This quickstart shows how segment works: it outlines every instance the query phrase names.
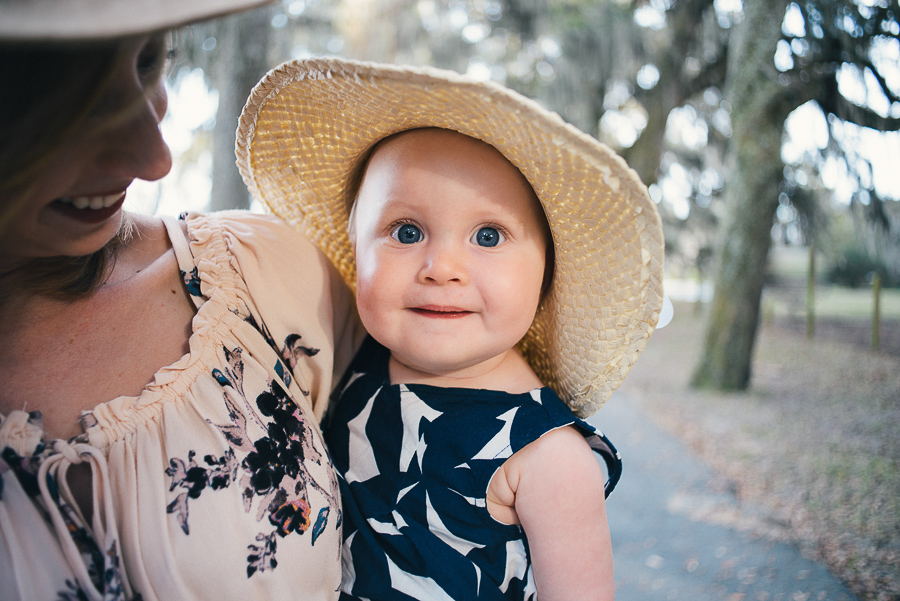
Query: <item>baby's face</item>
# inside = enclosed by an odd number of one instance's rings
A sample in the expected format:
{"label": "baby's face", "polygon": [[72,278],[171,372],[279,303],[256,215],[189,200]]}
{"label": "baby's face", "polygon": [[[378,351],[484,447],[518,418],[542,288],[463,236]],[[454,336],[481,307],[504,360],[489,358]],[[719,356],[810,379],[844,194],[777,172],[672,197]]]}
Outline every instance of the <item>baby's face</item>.
{"label": "baby's face", "polygon": [[546,222],[539,204],[526,180],[498,151],[484,143],[451,131],[427,129],[405,133],[380,145],[371,158],[359,192],[355,212],[355,249],[357,268],[357,298],[360,315],[371,336],[391,350],[395,361],[424,374],[444,376],[471,372],[507,353],[530,328],[540,299],[547,245]]}

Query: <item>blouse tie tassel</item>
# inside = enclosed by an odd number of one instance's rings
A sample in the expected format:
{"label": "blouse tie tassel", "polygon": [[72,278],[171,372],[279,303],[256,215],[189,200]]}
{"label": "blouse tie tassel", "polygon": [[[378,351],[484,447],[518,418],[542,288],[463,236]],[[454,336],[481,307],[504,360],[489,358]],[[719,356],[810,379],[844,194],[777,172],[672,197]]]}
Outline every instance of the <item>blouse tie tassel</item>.
{"label": "blouse tie tassel", "polygon": [[[53,444],[53,452],[41,465],[38,474],[38,483],[42,499],[67,561],[81,589],[90,601],[105,601],[124,598],[129,599],[133,596],[130,584],[119,561],[119,537],[112,502],[107,463],[103,454],[90,445],[57,440]],[[71,492],[66,476],[69,466],[88,462],[91,466],[93,507],[92,526],[89,527]],[[90,578],[85,557],[92,551],[84,541],[84,533],[93,540],[100,554],[99,584]]]}

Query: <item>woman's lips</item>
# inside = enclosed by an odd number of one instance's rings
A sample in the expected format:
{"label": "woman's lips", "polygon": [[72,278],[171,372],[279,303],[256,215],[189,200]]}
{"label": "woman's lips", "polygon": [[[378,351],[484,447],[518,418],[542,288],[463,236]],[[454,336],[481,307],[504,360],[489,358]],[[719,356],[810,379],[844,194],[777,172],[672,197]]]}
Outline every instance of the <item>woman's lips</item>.
{"label": "woman's lips", "polygon": [[124,203],[126,195],[124,191],[113,194],[105,195],[75,197],[58,199],[49,205],[50,208],[69,218],[86,223],[100,223],[107,220],[118,212]]}
{"label": "woman's lips", "polygon": [[474,312],[454,307],[444,307],[428,305],[420,307],[412,307],[409,310],[421,316],[430,318],[441,319],[456,319],[470,315]]}

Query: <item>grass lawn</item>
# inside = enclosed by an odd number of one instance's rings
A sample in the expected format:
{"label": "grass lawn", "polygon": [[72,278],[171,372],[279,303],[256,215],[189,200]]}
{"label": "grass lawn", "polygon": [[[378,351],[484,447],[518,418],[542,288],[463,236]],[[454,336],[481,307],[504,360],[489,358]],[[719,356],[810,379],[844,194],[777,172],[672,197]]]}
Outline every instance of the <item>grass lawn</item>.
{"label": "grass lawn", "polygon": [[[806,286],[808,266],[808,253],[806,248],[788,248],[780,247],[773,250],[770,256],[769,272],[774,284],[767,289],[767,296],[773,304],[770,308],[777,315],[804,315],[806,311]],[[815,314],[822,317],[845,318],[872,320],[874,302],[872,288],[848,288],[831,285],[822,280],[822,259],[818,258],[818,278],[815,294]],[[883,289],[880,296],[880,310],[882,319],[900,319],[900,289]]]}
{"label": "grass lawn", "polygon": [[[855,289],[832,286],[825,287],[818,286],[815,293],[815,313],[820,316],[871,319],[874,305],[873,291],[864,289]],[[882,319],[900,319],[900,289],[882,289],[880,299],[880,310]]]}

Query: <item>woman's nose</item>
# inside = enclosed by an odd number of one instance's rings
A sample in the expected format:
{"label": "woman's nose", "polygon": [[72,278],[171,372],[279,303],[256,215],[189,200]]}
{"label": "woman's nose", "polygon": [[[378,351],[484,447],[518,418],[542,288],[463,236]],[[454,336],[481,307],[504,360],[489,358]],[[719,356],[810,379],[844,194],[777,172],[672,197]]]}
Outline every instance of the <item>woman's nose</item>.
{"label": "woman's nose", "polygon": [[104,159],[104,167],[124,176],[151,181],[157,180],[165,176],[172,168],[172,155],[162,136],[160,125],[167,108],[167,97],[163,88],[137,100],[117,126],[109,130],[107,137],[107,149]]}

